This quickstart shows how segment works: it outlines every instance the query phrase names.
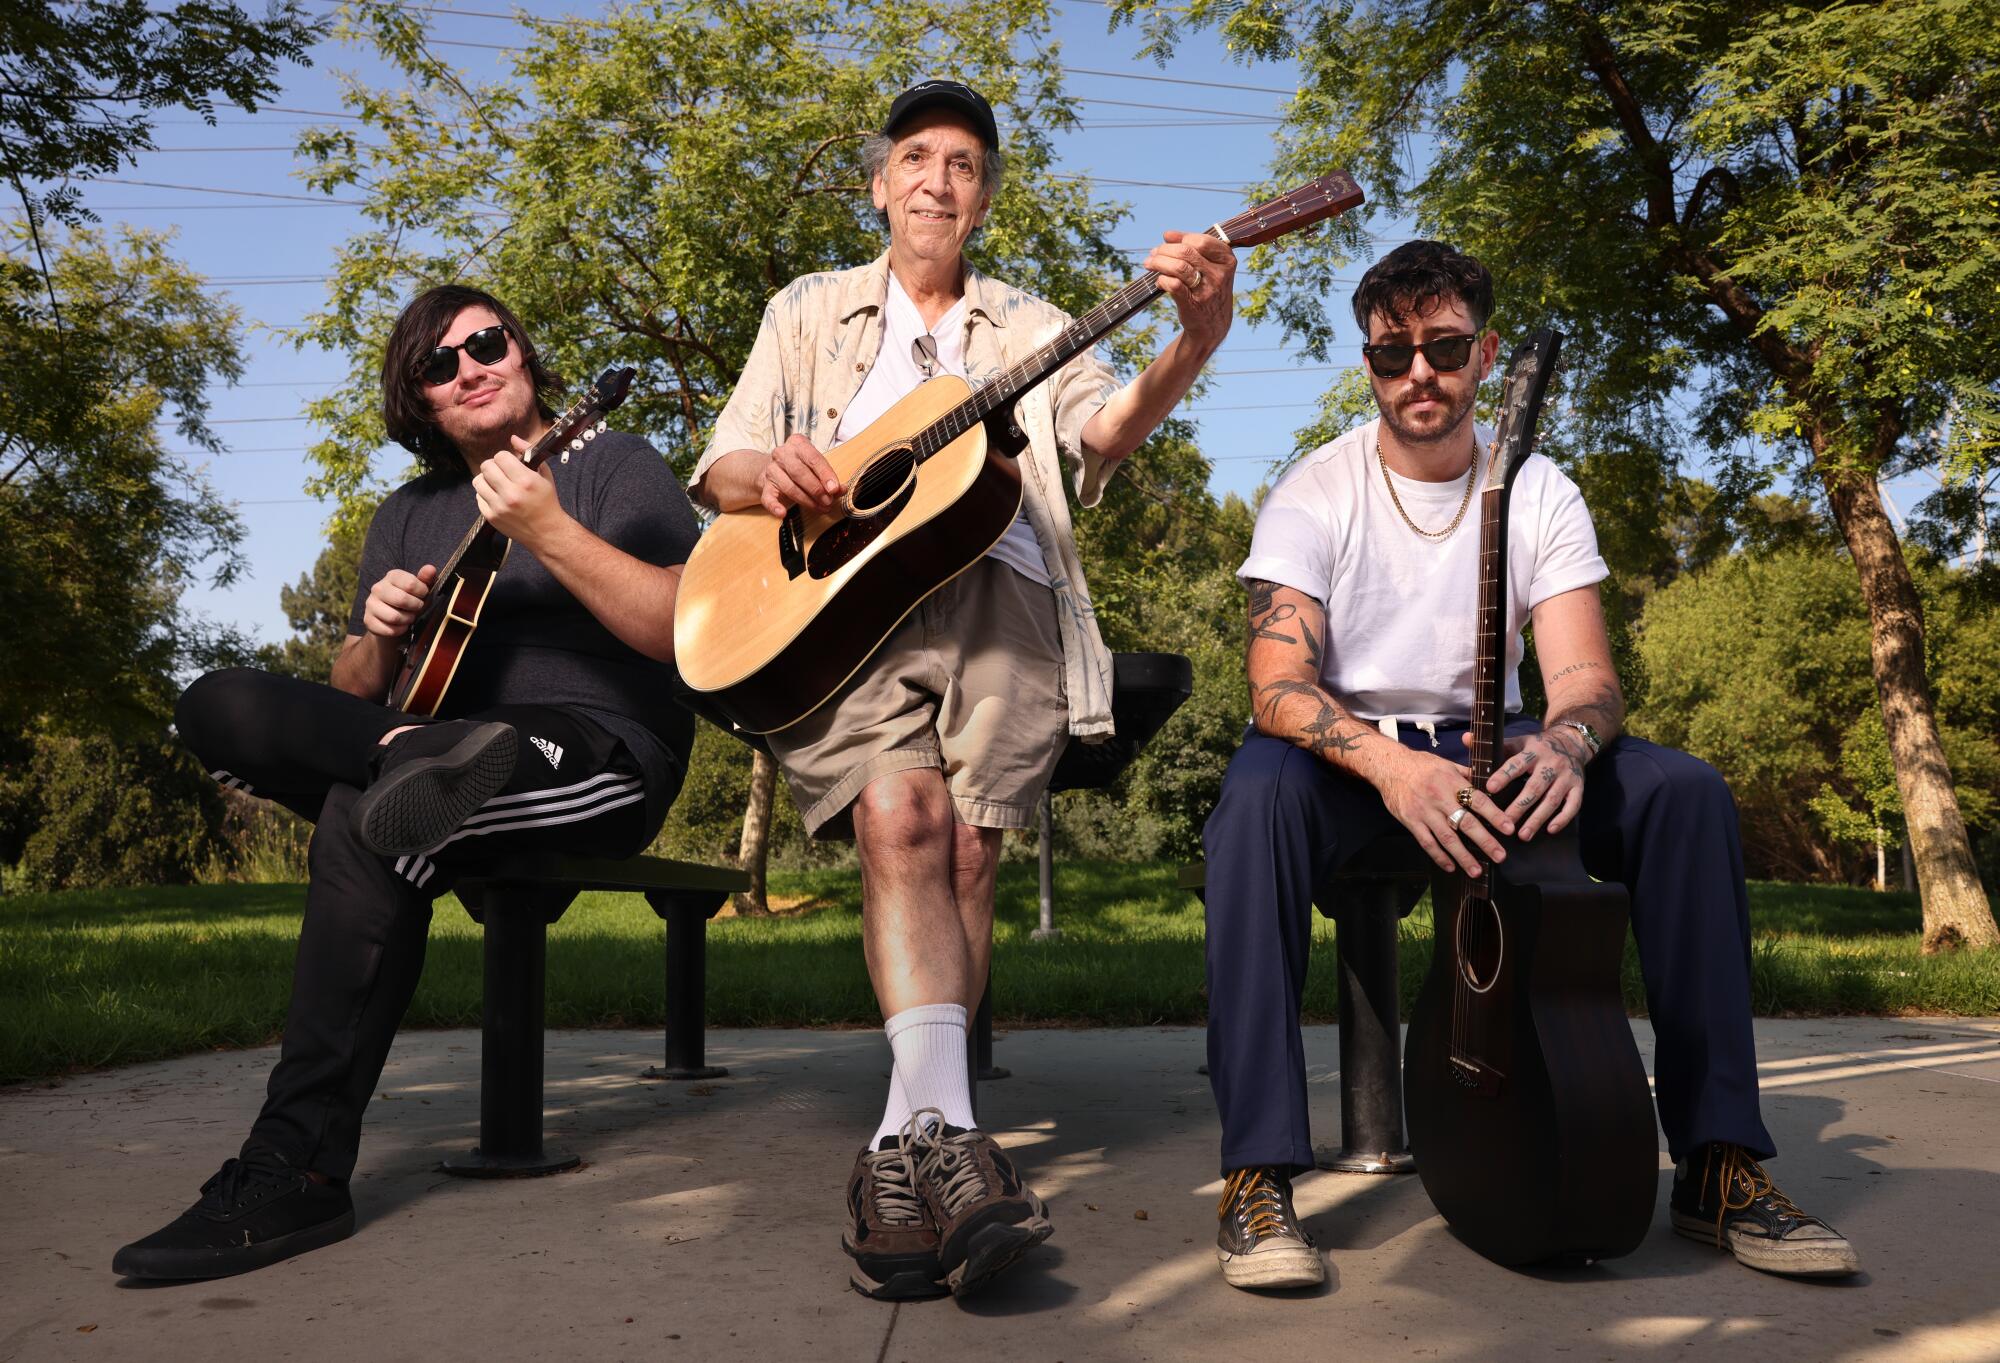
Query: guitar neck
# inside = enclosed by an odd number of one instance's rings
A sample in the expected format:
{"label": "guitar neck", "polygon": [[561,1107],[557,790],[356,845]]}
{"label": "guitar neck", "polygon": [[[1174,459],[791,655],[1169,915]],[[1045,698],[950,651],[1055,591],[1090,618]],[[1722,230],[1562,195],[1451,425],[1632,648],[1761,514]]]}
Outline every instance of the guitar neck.
{"label": "guitar neck", "polygon": [[1507,584],[1507,518],[1510,484],[1490,487],[1481,496],[1481,531],[1474,688],[1469,743],[1471,783],[1480,790],[1500,763],[1504,737],[1505,667],[1508,637]]}
{"label": "guitar neck", "polygon": [[[1160,276],[1148,272],[1132,280],[1082,316],[1068,323],[1049,341],[972,393],[967,399],[917,435],[912,443],[917,461],[922,462],[992,416],[1009,408],[1017,399],[1162,295]],[[1344,171],[1334,171],[1294,190],[1208,228],[1208,234],[1234,247],[1259,245],[1354,207],[1363,201],[1362,191]]]}

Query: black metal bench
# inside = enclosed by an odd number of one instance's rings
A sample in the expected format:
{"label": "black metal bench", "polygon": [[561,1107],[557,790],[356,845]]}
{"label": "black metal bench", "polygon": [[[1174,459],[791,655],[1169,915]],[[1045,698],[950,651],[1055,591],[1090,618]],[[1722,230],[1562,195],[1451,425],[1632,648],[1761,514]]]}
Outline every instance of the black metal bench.
{"label": "black metal bench", "polygon": [[[1341,1146],[1314,1150],[1320,1168],[1357,1173],[1389,1174],[1414,1172],[1403,1120],[1399,994],[1398,923],[1420,900],[1436,867],[1410,836],[1399,832],[1380,839],[1361,850],[1316,890],[1313,903],[1336,924],[1341,1132]],[[1203,863],[1183,869],[1180,886],[1201,895],[1206,877]]]}
{"label": "black metal bench", "polygon": [[456,892],[472,917],[484,925],[484,977],[479,1144],[466,1154],[445,1158],[443,1171],[467,1177],[519,1177],[559,1172],[580,1162],[576,1153],[547,1147],[543,1140],[544,1030],[546,930],[585,889],[642,893],[666,926],[664,1064],[648,1074],[675,1079],[716,1077],[726,1072],[704,1064],[705,926],[732,893],[749,889],[745,871],[648,857],[617,860],[535,854],[501,858],[461,881]]}

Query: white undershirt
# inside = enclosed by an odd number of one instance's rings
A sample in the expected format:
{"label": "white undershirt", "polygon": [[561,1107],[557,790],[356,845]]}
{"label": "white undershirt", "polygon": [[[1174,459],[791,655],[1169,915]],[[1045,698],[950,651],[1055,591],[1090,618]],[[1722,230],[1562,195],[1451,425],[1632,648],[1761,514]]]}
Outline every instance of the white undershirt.
{"label": "white undershirt", "polygon": [[[1468,718],[1473,689],[1480,532],[1479,493],[1452,536],[1438,543],[1414,534],[1392,501],[1377,455],[1376,422],[1369,422],[1305,456],[1273,487],[1259,511],[1250,555],[1237,574],[1294,588],[1321,602],[1327,611],[1321,683],[1360,718],[1429,721]],[[1518,711],[1522,627],[1539,602],[1608,577],[1587,509],[1575,485],[1547,458],[1532,454],[1516,474],[1510,499],[1505,678],[1506,709]],[[1389,474],[1407,517],[1428,531],[1448,527],[1464,499],[1466,479],[1425,482]],[[1476,431],[1482,479],[1493,433],[1481,427]]]}
{"label": "white undershirt", "polygon": [[[916,306],[890,270],[881,347],[876,360],[836,428],[834,440],[841,444],[866,428],[902,398],[938,372],[967,378],[964,356],[964,298],[960,299],[929,329]],[[1040,585],[1051,584],[1041,546],[1023,510],[988,554]],[[913,343],[927,333],[935,340],[937,358],[928,375],[914,358]]]}

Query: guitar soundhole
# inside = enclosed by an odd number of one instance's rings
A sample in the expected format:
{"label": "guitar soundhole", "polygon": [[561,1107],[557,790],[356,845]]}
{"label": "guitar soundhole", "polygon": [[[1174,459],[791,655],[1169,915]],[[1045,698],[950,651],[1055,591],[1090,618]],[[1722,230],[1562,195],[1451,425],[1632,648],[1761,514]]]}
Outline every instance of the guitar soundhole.
{"label": "guitar soundhole", "polygon": [[908,502],[914,490],[913,484],[906,482],[876,514],[847,516],[828,524],[806,552],[807,571],[813,579],[827,578],[856,557],[891,526],[896,516]]}
{"label": "guitar soundhole", "polygon": [[1498,978],[1504,957],[1504,942],[1502,926],[1492,899],[1469,898],[1459,912],[1457,922],[1458,965],[1461,976],[1467,986],[1476,993],[1483,993],[1491,989]]}
{"label": "guitar soundhole", "polygon": [[897,503],[914,476],[916,463],[913,451],[909,445],[900,445],[885,451],[869,464],[853,484],[848,501],[851,514],[864,517],[877,514],[892,503]]}

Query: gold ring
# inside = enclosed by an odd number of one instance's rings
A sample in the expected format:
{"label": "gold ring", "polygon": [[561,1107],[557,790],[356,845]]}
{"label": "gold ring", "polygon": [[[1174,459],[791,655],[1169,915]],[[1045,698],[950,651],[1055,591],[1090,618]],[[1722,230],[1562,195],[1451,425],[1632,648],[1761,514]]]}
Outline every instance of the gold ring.
{"label": "gold ring", "polygon": [[1457,802],[1461,809],[1470,808],[1476,790],[1470,785],[1459,789],[1456,794]]}

